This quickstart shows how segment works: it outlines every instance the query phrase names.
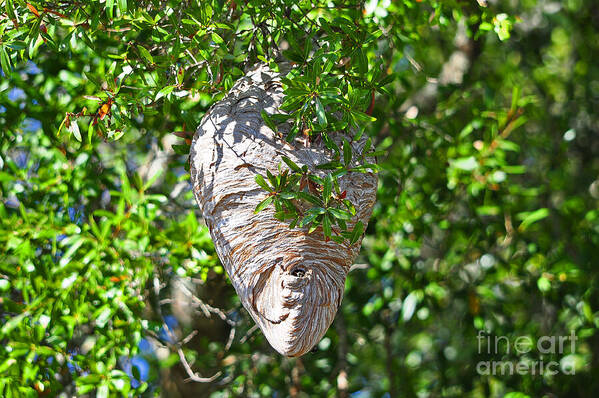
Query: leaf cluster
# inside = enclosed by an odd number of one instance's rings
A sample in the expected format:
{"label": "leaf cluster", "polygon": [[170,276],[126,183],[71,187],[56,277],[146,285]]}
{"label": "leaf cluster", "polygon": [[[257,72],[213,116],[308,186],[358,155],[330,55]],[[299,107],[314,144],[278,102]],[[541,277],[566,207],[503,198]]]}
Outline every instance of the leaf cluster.
{"label": "leaf cluster", "polygon": [[329,173],[323,179],[310,171],[306,165],[300,167],[287,157],[282,157],[283,161],[289,168],[275,176],[267,169],[267,179],[258,173],[255,178],[256,183],[263,189],[268,192],[267,197],[256,206],[255,213],[260,212],[273,202],[275,209],[274,217],[282,221],[290,220],[289,224],[290,228],[308,228],[308,233],[313,233],[320,225],[326,240],[331,239],[341,244],[347,239],[350,245],[356,243],[362,235],[364,228],[362,221],[356,222],[352,229],[348,229],[348,223],[356,214],[355,206],[346,197],[346,191],[341,191],[337,180]]}

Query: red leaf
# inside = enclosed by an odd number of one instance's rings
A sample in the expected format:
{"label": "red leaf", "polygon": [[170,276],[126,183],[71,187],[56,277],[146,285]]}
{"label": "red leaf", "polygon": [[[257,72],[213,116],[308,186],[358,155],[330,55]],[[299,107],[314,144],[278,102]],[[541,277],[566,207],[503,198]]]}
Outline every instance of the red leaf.
{"label": "red leaf", "polygon": [[29,3],[27,3],[27,7],[35,16],[39,18],[40,16],[39,12],[37,10],[34,6]]}
{"label": "red leaf", "polygon": [[66,18],[66,16],[65,15],[53,10],[46,8],[44,8],[43,11],[49,13],[56,15],[62,18]]}
{"label": "red leaf", "polygon": [[193,131],[176,131],[172,133],[178,137],[186,139],[191,138],[193,137],[194,133]]}
{"label": "red leaf", "polygon": [[100,108],[98,111],[98,114],[100,118],[100,120],[103,120],[104,118],[108,113],[110,109],[110,107],[108,103],[104,103]]}
{"label": "red leaf", "polygon": [[371,92],[371,99],[370,104],[366,112],[365,112],[367,115],[371,116],[373,112],[375,103],[375,92],[373,89]]}

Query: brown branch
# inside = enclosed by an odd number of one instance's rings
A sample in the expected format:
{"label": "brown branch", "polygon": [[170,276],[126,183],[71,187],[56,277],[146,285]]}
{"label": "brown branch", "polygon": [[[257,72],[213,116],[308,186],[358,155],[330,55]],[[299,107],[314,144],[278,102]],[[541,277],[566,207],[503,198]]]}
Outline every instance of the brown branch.
{"label": "brown branch", "polygon": [[183,339],[181,340],[180,344],[183,345],[187,344],[191,339],[196,336],[198,332],[197,330],[193,330],[190,334]]}
{"label": "brown branch", "polygon": [[211,306],[192,293],[187,287],[183,286],[182,287],[183,292],[191,298],[195,303],[194,307],[199,307],[204,315],[208,318],[210,318],[212,313],[216,314],[220,318],[224,321],[232,326],[235,326],[235,322],[234,322],[228,318],[224,311],[218,308]]}
{"label": "brown branch", "polygon": [[258,331],[258,325],[254,324],[246,333],[240,340],[240,344],[244,344],[253,334],[257,329]]}
{"label": "brown branch", "polygon": [[399,396],[396,374],[393,363],[393,352],[391,338],[394,330],[390,327],[385,327],[384,344],[384,348],[386,355],[386,368],[387,376],[389,380],[389,394],[391,398],[395,398]]}
{"label": "brown branch", "polygon": [[291,379],[292,383],[289,390],[289,394],[291,398],[298,398],[301,391],[301,376],[304,371],[304,367],[301,358],[298,357],[295,362],[295,364],[291,372]]}
{"label": "brown branch", "polygon": [[338,337],[338,365],[339,369],[337,379],[337,389],[339,398],[345,398],[349,397],[348,384],[347,359],[348,348],[347,343],[347,331],[342,309],[340,308],[338,312],[336,326]]}
{"label": "brown branch", "polygon": [[184,380],[185,382],[192,381],[202,383],[207,383],[212,382],[218,378],[222,374],[221,370],[212,376],[207,378],[201,377],[192,370],[191,367],[187,361],[181,347],[178,347],[177,350],[181,363],[185,369],[189,377],[189,378]]}
{"label": "brown branch", "polygon": [[350,273],[354,271],[359,270],[367,269],[371,266],[369,264],[363,263],[356,263],[351,266],[349,271]]}
{"label": "brown branch", "polygon": [[231,348],[232,343],[233,343],[236,332],[236,327],[234,326],[232,326],[229,335],[228,340],[224,348],[226,352],[227,351]]}

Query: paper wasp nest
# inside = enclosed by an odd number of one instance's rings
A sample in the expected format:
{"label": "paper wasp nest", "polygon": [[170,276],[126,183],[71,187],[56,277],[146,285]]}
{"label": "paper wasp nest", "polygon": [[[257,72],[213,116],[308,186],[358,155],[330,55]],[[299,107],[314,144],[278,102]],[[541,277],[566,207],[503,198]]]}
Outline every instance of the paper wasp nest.
{"label": "paper wasp nest", "polygon": [[[262,109],[269,114],[277,113],[284,96],[279,79],[281,75],[260,64],[238,81],[225,98],[214,105],[203,118],[193,139],[190,156],[193,191],[214,242],[216,251],[245,307],[259,326],[272,346],[280,353],[287,356],[301,356],[317,344],[331,324],[342,301],[346,276],[361,244],[361,239],[352,246],[325,241],[320,227],[310,235],[306,228],[289,228],[288,223],[274,219],[274,205],[254,215],[255,208],[268,194],[253,180],[257,173],[265,175],[267,169],[277,174],[284,155],[300,166],[306,165],[316,175],[323,176],[324,172],[314,166],[331,161],[331,154],[321,142],[308,145],[298,138],[291,145],[266,126],[261,116]],[[339,178],[340,189],[347,191],[347,197],[356,208],[356,215],[350,225],[360,220],[366,225],[375,202],[377,178],[374,173],[352,173]],[[365,142],[364,138],[352,144],[353,154],[360,154]],[[343,137],[340,133],[335,139],[340,143]]]}

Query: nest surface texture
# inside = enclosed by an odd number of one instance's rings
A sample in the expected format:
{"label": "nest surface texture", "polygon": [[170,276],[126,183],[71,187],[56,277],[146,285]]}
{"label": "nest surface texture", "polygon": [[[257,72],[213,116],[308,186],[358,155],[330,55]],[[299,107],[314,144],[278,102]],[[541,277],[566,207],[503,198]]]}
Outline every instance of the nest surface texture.
{"label": "nest surface texture", "polygon": [[[255,183],[255,174],[279,173],[282,156],[286,156],[300,166],[307,165],[311,172],[322,177],[327,172],[316,169],[317,165],[330,162],[333,154],[321,143],[308,143],[299,139],[289,144],[263,122],[261,111],[276,114],[284,98],[279,73],[274,72],[265,65],[258,65],[236,83],[226,97],[214,105],[203,118],[193,139],[190,156],[191,176],[194,195],[209,229],[218,255],[243,305],[261,329],[271,345],[281,354],[287,356],[299,356],[309,351],[322,337],[330,326],[341,303],[347,274],[352,263],[359,251],[361,239],[354,245],[325,241],[320,228],[309,235],[307,228],[289,228],[288,223],[275,219],[273,204],[255,215],[255,207],[269,194]],[[339,186],[356,208],[356,216],[347,224],[352,225],[361,220],[366,226],[376,199],[377,177],[375,173],[351,172],[339,178]],[[351,143],[354,154],[360,154],[366,141],[365,137]],[[340,145],[345,136],[339,132],[334,138]],[[286,125],[279,129],[285,134]]]}

